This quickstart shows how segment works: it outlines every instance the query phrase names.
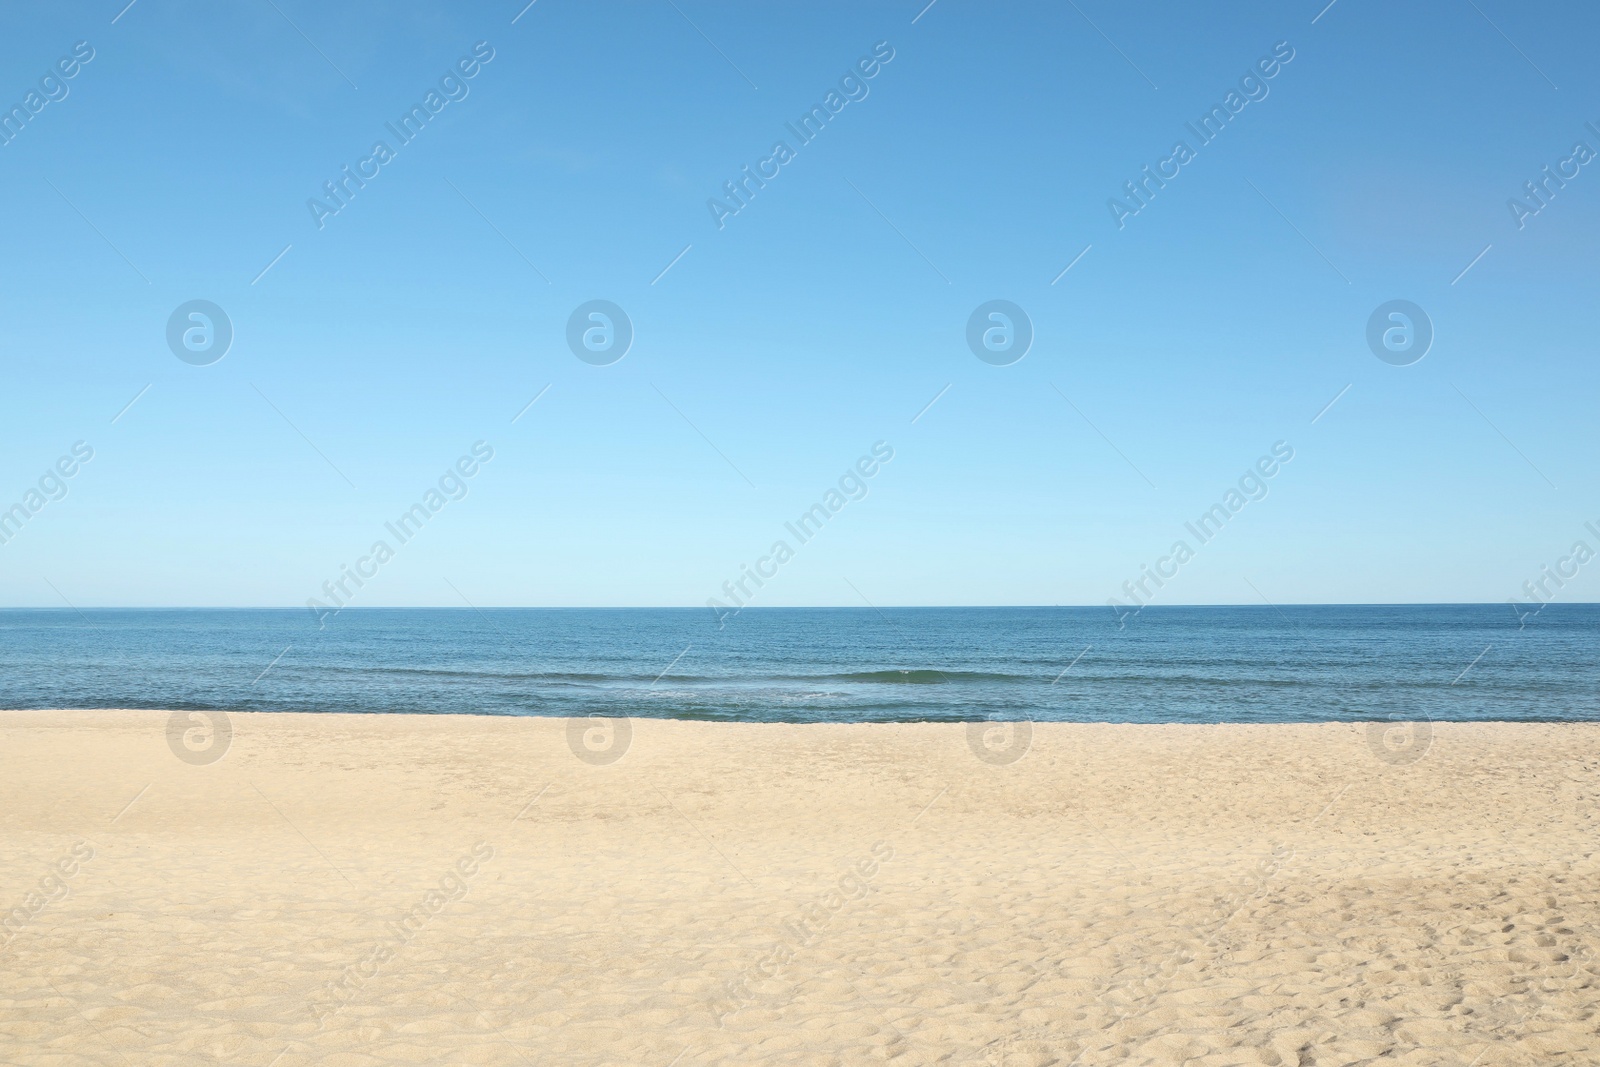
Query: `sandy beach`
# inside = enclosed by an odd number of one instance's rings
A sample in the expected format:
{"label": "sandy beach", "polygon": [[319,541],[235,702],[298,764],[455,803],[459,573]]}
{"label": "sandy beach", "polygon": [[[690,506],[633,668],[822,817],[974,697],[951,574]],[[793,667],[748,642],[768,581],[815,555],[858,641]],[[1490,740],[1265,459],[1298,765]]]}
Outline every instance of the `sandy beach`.
{"label": "sandy beach", "polygon": [[1600,725],[1439,724],[1421,730],[1353,724],[1229,726],[1034,725],[1029,738],[950,725],[764,725],[635,720],[621,733],[537,718],[236,714],[214,723],[143,712],[0,712],[0,1064],[299,1065],[835,1064],[1498,1065],[1600,1062],[1597,972]]}

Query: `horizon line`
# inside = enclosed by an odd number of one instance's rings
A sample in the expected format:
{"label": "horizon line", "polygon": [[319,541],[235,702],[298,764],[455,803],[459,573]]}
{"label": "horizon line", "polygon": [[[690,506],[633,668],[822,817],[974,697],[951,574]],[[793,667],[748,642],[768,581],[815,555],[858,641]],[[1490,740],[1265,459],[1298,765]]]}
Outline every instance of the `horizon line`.
{"label": "horizon line", "polygon": [[[340,609],[340,613],[378,611],[710,611],[705,605],[455,605],[415,604],[411,605],[351,605]],[[803,610],[823,611],[926,610],[1004,610],[1107,609],[1106,604],[1026,604],[749,605],[736,612]],[[1287,607],[1505,607],[1508,601],[1308,602],[1286,601],[1274,603],[1242,603],[1146,604],[1141,610],[1241,608],[1272,610]],[[48,611],[111,610],[134,611],[306,611],[305,605],[103,605],[0,605],[0,611]],[[1547,601],[1542,606],[1582,607],[1600,605],[1600,601]]]}

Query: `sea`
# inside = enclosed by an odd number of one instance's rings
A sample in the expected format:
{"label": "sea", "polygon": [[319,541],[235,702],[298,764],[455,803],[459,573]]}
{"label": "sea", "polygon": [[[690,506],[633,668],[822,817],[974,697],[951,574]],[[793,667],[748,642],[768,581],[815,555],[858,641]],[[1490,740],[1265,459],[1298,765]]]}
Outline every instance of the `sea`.
{"label": "sea", "polygon": [[346,609],[319,628],[308,609],[0,610],[0,707],[11,709],[99,708],[544,716],[616,716],[764,722],[857,722],[1010,720],[1141,723],[1296,722],[1393,719],[1549,721],[1600,720],[1600,605],[1553,603],[1531,617],[1503,605],[1149,607],[1120,624],[1110,608],[750,608],[719,625],[710,609]]}

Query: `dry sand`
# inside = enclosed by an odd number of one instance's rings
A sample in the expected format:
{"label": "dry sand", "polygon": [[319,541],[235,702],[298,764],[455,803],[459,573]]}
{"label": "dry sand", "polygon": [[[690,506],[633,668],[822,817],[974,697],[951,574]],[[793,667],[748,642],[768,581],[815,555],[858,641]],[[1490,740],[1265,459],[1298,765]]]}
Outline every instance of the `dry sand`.
{"label": "dry sand", "polygon": [[577,759],[562,720],[457,717],[232,714],[229,751],[215,763],[185,762],[169,746],[165,712],[0,712],[0,991],[0,1063],[15,1064],[441,1065],[863,1063],[1264,1065],[1598,1063],[1600,725],[1435,725],[1430,742],[1355,725],[1034,726],[1030,751],[1014,763],[980,761],[960,725],[769,725],[634,721],[629,751],[610,765]]}

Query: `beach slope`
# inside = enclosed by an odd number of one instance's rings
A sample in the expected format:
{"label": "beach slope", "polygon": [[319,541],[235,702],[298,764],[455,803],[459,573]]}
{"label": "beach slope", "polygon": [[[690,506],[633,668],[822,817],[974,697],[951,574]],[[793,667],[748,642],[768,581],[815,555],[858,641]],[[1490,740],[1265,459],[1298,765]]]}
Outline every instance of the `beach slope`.
{"label": "beach slope", "polygon": [[848,1064],[1497,1065],[1600,1062],[1600,864],[1600,725],[1053,725],[975,730],[959,725],[776,725],[634,720],[624,728],[537,718],[254,714],[175,719],[166,712],[0,712],[0,1064],[299,1065]]}

